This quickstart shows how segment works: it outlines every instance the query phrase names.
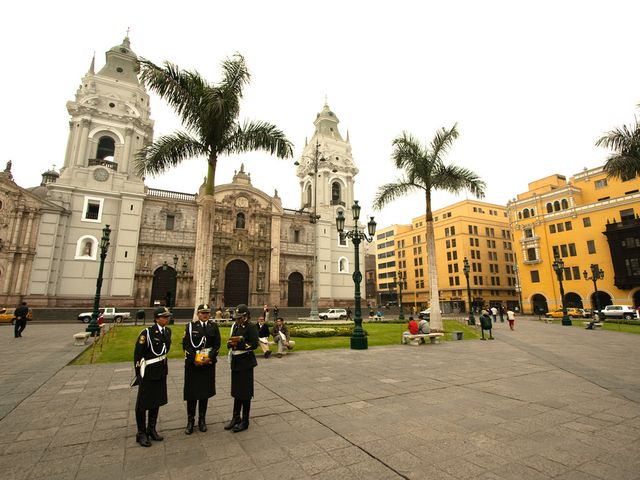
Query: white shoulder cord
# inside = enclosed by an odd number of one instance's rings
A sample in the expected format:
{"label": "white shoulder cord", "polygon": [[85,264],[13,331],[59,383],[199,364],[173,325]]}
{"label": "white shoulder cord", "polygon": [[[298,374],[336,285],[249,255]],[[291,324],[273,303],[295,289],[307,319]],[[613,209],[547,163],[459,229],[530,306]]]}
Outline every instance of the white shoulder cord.
{"label": "white shoulder cord", "polygon": [[147,330],[147,343],[152,353],[157,357],[161,355],[166,353],[166,345],[163,341],[163,346],[161,351],[160,352],[160,353],[155,352],[155,351],[151,342],[150,338],[150,334],[149,327],[145,330]]}
{"label": "white shoulder cord", "polygon": [[197,350],[198,349],[204,346],[206,342],[206,335],[202,336],[201,340],[197,346],[193,343],[192,336],[192,328],[193,322],[189,322],[189,336],[190,342],[193,348]]}

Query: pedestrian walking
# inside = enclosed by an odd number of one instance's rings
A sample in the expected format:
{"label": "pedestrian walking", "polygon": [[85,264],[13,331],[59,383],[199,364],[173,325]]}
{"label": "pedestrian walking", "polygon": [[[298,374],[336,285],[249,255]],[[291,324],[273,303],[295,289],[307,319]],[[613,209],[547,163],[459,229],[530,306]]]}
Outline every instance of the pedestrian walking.
{"label": "pedestrian walking", "polygon": [[490,308],[491,314],[493,320],[493,324],[497,322],[497,317],[498,311],[495,305]]}
{"label": "pedestrian walking", "polygon": [[503,304],[499,304],[497,308],[498,308],[498,311],[501,323],[504,323],[504,307],[501,305]]}
{"label": "pedestrian walking", "polygon": [[255,324],[250,322],[250,315],[247,305],[241,303],[236,310],[235,321],[231,329],[231,335],[227,344],[229,350],[231,370],[231,394],[234,399],[232,419],[225,425],[223,429],[238,432],[245,430],[249,427],[249,421],[251,401],[254,393],[254,378],[253,371],[258,362],[253,351],[258,345],[258,334]]}
{"label": "pedestrian walking", "polygon": [[488,330],[489,334],[489,339],[491,340],[495,338],[492,335],[492,321],[487,310],[482,310],[480,318],[481,332],[481,340],[486,340],[485,335],[485,330]]}
{"label": "pedestrian walking", "polygon": [[218,326],[211,318],[211,310],[208,304],[202,304],[197,307],[197,318],[186,325],[182,345],[185,356],[185,364],[183,398],[187,403],[187,425],[185,429],[185,434],[190,435],[194,432],[196,407],[198,407],[198,429],[202,432],[207,432],[206,415],[208,404],[208,399],[216,395],[216,384],[215,371],[218,353],[221,343],[220,334]]}
{"label": "pedestrian walking", "polygon": [[134,354],[134,365],[136,376],[134,385],[138,384],[138,393],[135,409],[137,428],[136,440],[142,447],[151,447],[151,441],[162,441],[163,437],[156,430],[157,420],[160,406],[167,404],[167,382],[168,366],[167,357],[171,344],[171,330],[167,327],[171,314],[170,310],[164,306],[154,311],[154,325],[142,330],[135,345]]}
{"label": "pedestrian walking", "polygon": [[29,312],[29,309],[26,302],[23,302],[15,309],[14,314],[15,319],[14,322],[14,335],[16,339],[22,337],[22,333],[26,328],[27,320]]}
{"label": "pedestrian walking", "polygon": [[509,309],[507,311],[507,317],[510,329],[513,330],[514,330],[515,317],[515,313],[513,310]]}
{"label": "pedestrian walking", "polygon": [[347,316],[347,320],[352,320],[352,311],[349,306],[348,308],[347,306],[346,312]]}
{"label": "pedestrian walking", "polygon": [[265,304],[263,308],[263,315],[262,315],[267,323],[269,319],[269,308],[267,304]]}
{"label": "pedestrian walking", "polygon": [[[274,320],[276,318],[278,318],[279,312],[279,307],[277,305],[273,307]],[[266,318],[265,319],[266,321]]]}

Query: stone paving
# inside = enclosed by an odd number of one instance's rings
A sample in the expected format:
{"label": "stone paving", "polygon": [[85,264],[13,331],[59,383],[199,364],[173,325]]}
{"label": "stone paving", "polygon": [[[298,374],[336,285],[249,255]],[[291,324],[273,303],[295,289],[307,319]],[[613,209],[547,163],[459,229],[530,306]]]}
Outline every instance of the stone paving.
{"label": "stone paving", "polygon": [[166,439],[146,449],[135,444],[134,406],[136,391],[127,387],[132,374],[132,364],[65,366],[81,349],[72,345],[71,335],[83,327],[76,325],[29,325],[23,339],[13,339],[11,327],[0,327],[0,479],[193,479],[275,478],[282,479],[629,479],[640,478],[640,335],[565,327],[520,318],[513,333],[504,323],[495,326],[496,341],[449,342],[438,345],[377,347],[364,351],[338,350],[295,352],[282,358],[260,359],[256,372],[256,391],[249,430],[235,434],[222,429],[231,412],[228,366],[224,358],[217,363],[218,395],[209,401],[208,432],[184,436],[185,406],[182,397],[182,362],[170,362],[169,404],[160,410],[159,429]]}

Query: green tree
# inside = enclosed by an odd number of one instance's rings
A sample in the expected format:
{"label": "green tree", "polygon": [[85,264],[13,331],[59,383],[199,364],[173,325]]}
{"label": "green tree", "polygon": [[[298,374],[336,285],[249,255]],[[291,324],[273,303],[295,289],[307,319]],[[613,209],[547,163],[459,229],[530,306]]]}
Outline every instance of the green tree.
{"label": "green tree", "polygon": [[615,177],[623,179],[628,178],[633,178],[640,173],[640,126],[636,117],[635,124],[630,126],[624,125],[608,132],[596,141],[596,146],[601,146],[614,151],[606,161],[604,167],[604,171],[611,177]]}
{"label": "green tree", "polygon": [[431,296],[431,329],[437,331],[442,331],[443,327],[439,304],[439,296],[432,208],[432,193],[437,190],[442,190],[457,194],[466,189],[479,198],[483,198],[486,185],[477,174],[465,168],[444,164],[444,159],[453,142],[459,135],[455,124],[451,129],[441,128],[436,134],[428,147],[421,145],[419,141],[407,132],[393,140],[392,160],[397,168],[403,170],[404,174],[394,182],[382,185],[376,194],[374,201],[374,208],[379,210],[394,200],[416,189],[423,191],[426,207],[426,243],[427,263]]}
{"label": "green tree", "polygon": [[223,78],[217,85],[208,83],[197,71],[186,71],[166,61],[161,68],[148,60],[141,60],[141,79],[148,89],[156,93],[172,107],[181,119],[185,131],[179,131],[160,137],[139,152],[136,159],[136,171],[141,176],[147,174],[156,175],[164,172],[186,160],[196,157],[206,158],[208,168],[203,198],[199,198],[198,227],[194,265],[196,283],[195,304],[210,302],[213,236],[212,220],[214,203],[213,199],[216,167],[220,156],[262,150],[281,158],[292,157],[292,144],[276,126],[266,122],[246,120],[241,124],[238,120],[243,89],[249,81],[250,76],[243,57],[237,54],[222,62]]}

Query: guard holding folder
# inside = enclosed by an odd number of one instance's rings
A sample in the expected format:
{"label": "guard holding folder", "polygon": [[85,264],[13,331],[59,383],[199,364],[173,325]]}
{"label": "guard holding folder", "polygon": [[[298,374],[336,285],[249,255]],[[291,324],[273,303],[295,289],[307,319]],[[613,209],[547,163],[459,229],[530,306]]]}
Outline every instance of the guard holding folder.
{"label": "guard holding folder", "polygon": [[163,437],[155,430],[160,406],[167,404],[167,380],[168,368],[167,357],[171,344],[171,330],[166,326],[169,322],[172,313],[165,306],[154,311],[154,325],[142,330],[136,342],[134,353],[134,364],[136,375],[136,382],[139,386],[135,410],[137,427],[136,441],[143,447],[151,447],[151,440],[162,441]]}

